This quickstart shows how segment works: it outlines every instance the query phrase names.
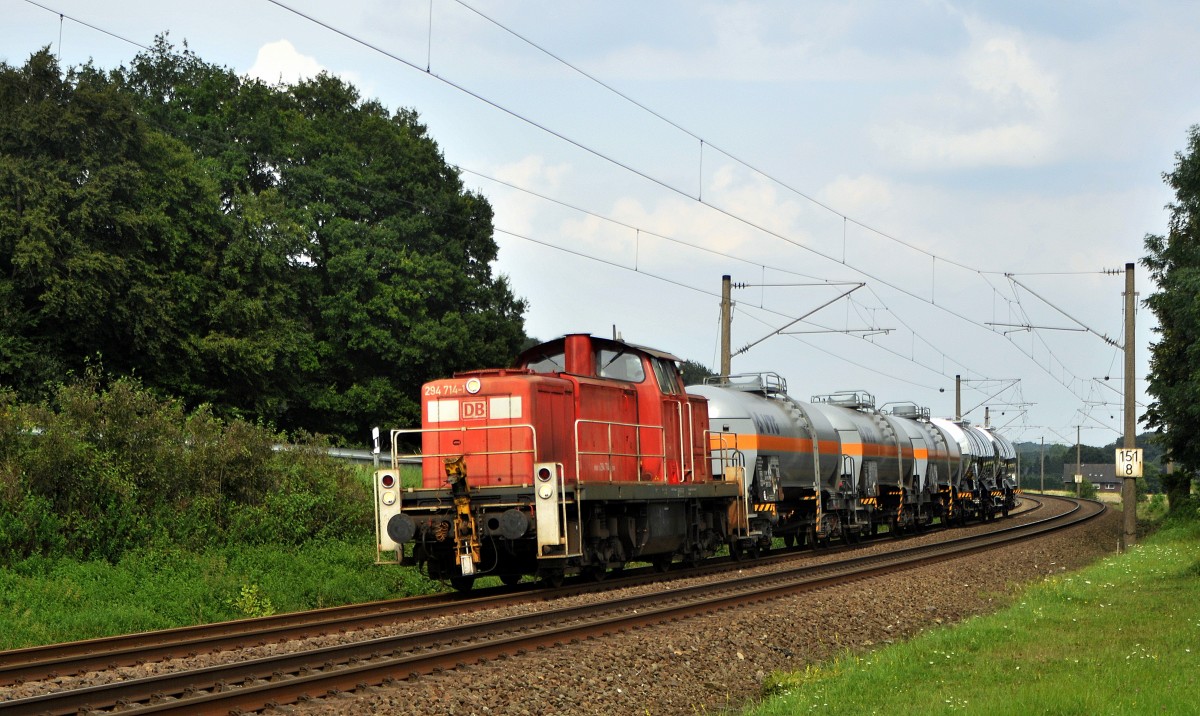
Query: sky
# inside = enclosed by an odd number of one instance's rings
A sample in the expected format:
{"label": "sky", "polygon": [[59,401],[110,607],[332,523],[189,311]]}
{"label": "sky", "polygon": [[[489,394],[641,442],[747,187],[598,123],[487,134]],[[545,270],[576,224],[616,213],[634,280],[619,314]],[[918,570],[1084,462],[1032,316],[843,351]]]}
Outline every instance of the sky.
{"label": "sky", "polygon": [[[1163,181],[1200,118],[1200,3],[1162,0],[1031,2],[846,0],[713,2],[451,0],[233,1],[0,0],[0,61],[17,66],[46,46],[68,67],[89,61],[104,69],[126,64],[162,32],[210,62],[268,82],[292,82],[327,71],[392,109],[414,108],[466,186],[492,202],[499,257],[494,267],[528,303],[526,331],[542,340],[580,331],[654,347],[717,369],[721,276],[733,279],[733,373],[777,372],[799,400],[846,390],[867,391],[877,403],[914,402],[937,416],[954,417],[956,376],[961,376],[963,414],[977,425],[987,420],[1013,440],[1056,443],[1106,445],[1122,435],[1125,265],[1145,256],[1144,236],[1166,233],[1173,194]],[[1155,317],[1139,305],[1134,346],[1139,417],[1149,400],[1144,390]],[[1143,266],[1133,272],[1139,300],[1155,291]]]}

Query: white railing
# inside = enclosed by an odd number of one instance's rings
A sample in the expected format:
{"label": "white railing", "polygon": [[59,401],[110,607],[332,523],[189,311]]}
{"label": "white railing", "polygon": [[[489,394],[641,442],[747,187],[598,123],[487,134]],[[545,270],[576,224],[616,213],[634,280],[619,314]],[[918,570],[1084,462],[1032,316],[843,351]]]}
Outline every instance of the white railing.
{"label": "white railing", "polygon": [[[530,468],[537,458],[537,440],[536,431],[531,424],[505,424],[503,425],[486,425],[474,427],[463,426],[457,427],[423,429],[419,428],[409,429],[395,429],[391,430],[392,450],[392,467],[397,470],[401,463],[410,463],[415,459],[443,459],[449,457],[480,457],[487,458],[501,456],[530,455]],[[466,445],[466,433],[474,432],[499,431],[502,430],[508,431],[517,430],[529,430],[529,448],[498,450],[468,451],[464,449],[447,452],[399,454],[396,449],[399,436],[419,434],[423,437],[427,434],[436,433],[461,433],[464,439],[462,446]],[[511,434],[508,439],[510,443],[516,440]]]}
{"label": "white railing", "polygon": [[[661,426],[582,419],[575,422],[576,464],[576,481],[582,479],[583,471],[582,465],[584,457],[608,457],[608,480],[612,482],[615,469],[612,465],[612,460],[618,458],[631,458],[635,460],[638,480],[642,480],[640,462],[645,459],[662,459],[665,473],[665,429]],[[582,450],[581,429],[583,425],[596,425],[605,427],[605,450]],[[613,428],[626,428],[634,430],[635,440],[634,452],[619,452],[614,449]],[[642,430],[651,430],[659,432],[659,444],[663,446],[661,454],[645,454],[642,449]]]}

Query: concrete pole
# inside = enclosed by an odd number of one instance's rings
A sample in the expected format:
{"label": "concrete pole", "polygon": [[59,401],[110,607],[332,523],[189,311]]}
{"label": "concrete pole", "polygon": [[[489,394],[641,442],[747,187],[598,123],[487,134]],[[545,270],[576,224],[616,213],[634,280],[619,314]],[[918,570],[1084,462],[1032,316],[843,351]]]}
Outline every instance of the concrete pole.
{"label": "concrete pole", "polygon": [[1041,437],[1040,460],[1040,492],[1044,494],[1045,492],[1044,477],[1044,436]]}
{"label": "concrete pole", "polygon": [[962,422],[961,401],[961,375],[956,374],[955,381],[955,422]]}
{"label": "concrete pole", "polygon": [[[1124,448],[1131,449],[1136,448],[1137,415],[1136,417],[1135,330],[1134,316],[1135,312],[1134,263],[1126,263],[1124,363]],[[1123,508],[1123,547],[1129,547],[1137,542],[1136,506],[1136,487],[1135,478],[1126,477],[1123,482],[1122,504]]]}
{"label": "concrete pole", "polygon": [[1077,424],[1077,469],[1075,473],[1076,479],[1076,487],[1077,497],[1081,496],[1082,477],[1081,460],[1081,451],[1080,432],[1081,426]]}
{"label": "concrete pole", "polygon": [[731,296],[731,275],[722,275],[721,323],[721,359],[720,372],[721,376],[728,376],[731,372],[731,340],[730,336],[732,307]]}

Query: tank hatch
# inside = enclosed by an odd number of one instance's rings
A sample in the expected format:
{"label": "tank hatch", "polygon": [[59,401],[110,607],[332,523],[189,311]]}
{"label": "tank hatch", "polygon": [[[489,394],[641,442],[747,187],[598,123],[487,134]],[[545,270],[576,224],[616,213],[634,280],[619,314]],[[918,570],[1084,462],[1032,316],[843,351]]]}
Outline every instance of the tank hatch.
{"label": "tank hatch", "polygon": [[787,385],[784,378],[773,372],[758,373],[740,374],[725,376],[709,376],[704,379],[704,384],[723,387],[766,395],[787,394]]}
{"label": "tank hatch", "polygon": [[929,408],[923,407],[911,402],[901,402],[899,403],[888,403],[881,407],[881,411],[895,416],[917,420],[929,420],[931,413]]}
{"label": "tank hatch", "polygon": [[861,410],[874,409],[875,405],[875,399],[873,395],[865,391],[844,391],[836,393],[812,396],[811,403],[822,403],[835,406]]}

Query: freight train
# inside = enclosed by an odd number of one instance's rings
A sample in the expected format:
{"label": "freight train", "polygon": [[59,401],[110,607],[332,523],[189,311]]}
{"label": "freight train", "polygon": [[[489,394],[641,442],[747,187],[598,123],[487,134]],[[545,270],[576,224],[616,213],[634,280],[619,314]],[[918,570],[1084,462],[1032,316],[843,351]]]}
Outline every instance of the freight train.
{"label": "freight train", "polygon": [[[392,464],[374,475],[378,562],[412,562],[460,590],[470,589],[477,576],[494,575],[509,585],[530,574],[558,584],[566,575],[585,574],[598,578],[635,560],[666,570],[675,559],[694,564],[726,548],[735,557],[756,555],[779,538],[787,545],[822,546],[834,540],[853,542],[885,529],[895,536],[924,528],[1006,516],[1015,504],[1013,444],[993,430],[931,417],[928,410],[912,404],[876,405],[872,395],[859,391],[817,396],[804,403],[789,396],[785,380],[773,373],[720,376],[686,388],[674,355],[616,340],[575,333],[525,350],[512,368],[469,371],[422,386],[422,429],[391,430]],[[404,486],[402,467],[420,464],[420,486]]]}

